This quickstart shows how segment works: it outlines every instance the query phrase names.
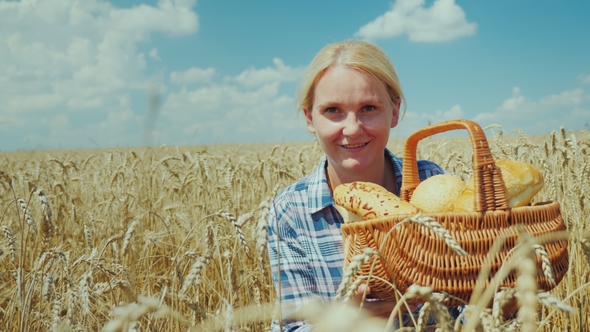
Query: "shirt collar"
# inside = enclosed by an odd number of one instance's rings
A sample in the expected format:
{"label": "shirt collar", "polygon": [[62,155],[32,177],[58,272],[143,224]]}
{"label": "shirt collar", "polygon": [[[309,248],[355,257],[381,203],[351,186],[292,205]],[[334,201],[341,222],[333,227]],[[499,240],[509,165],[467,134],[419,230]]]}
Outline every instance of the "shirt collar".
{"label": "shirt collar", "polygon": [[[308,205],[310,210],[310,214],[313,214],[329,206],[334,205],[333,197],[329,187],[326,173],[327,171],[327,158],[325,155],[324,157],[314,172],[310,174],[308,186],[309,197],[308,198]],[[401,159],[397,157],[386,148],[384,153],[386,158],[390,158],[392,161],[396,178],[398,183],[398,191],[401,184],[401,170],[402,168]],[[399,196],[399,192],[395,194]]]}

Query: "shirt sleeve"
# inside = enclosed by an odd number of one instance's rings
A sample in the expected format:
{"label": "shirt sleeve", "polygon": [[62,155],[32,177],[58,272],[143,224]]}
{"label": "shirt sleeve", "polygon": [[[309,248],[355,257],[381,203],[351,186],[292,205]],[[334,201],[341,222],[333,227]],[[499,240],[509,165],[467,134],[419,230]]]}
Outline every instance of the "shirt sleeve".
{"label": "shirt sleeve", "polygon": [[417,163],[420,181],[423,181],[428,178],[432,176],[442,174],[446,174],[447,172],[441,167],[435,163],[432,162],[427,160],[418,160]]}
{"label": "shirt sleeve", "polygon": [[[297,230],[300,222],[296,209],[289,204],[289,198],[280,195],[274,202],[270,209],[268,224],[268,250],[273,282],[281,305],[283,324],[283,331],[311,331],[314,327],[305,321],[288,318],[314,298],[313,288],[316,282],[310,268],[310,261],[298,238]],[[279,322],[275,320],[271,326],[271,331],[279,331]]]}

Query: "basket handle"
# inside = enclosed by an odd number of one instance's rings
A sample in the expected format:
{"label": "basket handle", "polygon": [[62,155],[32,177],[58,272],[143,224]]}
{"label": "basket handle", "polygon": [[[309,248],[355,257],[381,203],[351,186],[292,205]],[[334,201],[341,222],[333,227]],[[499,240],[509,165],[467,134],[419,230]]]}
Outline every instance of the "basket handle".
{"label": "basket handle", "polygon": [[400,190],[400,197],[408,202],[414,190],[420,182],[417,165],[416,154],[417,143],[424,138],[443,132],[459,129],[464,129],[468,131],[472,143],[473,155],[473,164],[475,185],[474,190],[475,195],[474,200],[474,208],[476,212],[482,212],[488,210],[507,210],[508,208],[504,183],[500,170],[496,165],[483,130],[477,123],[469,120],[459,119],[444,122],[419,129],[407,138],[404,149],[403,166],[402,174],[403,176],[402,186]]}

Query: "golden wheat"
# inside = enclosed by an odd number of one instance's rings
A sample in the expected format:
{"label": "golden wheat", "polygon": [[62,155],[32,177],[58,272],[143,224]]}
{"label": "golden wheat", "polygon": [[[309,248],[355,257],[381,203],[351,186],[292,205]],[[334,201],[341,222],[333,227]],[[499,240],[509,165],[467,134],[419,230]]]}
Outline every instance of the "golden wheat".
{"label": "golden wheat", "polygon": [[[292,145],[241,145],[59,151],[0,152],[0,225],[3,234],[0,238],[0,324],[5,331],[142,330],[175,331],[198,330],[209,331],[221,330],[266,331],[277,314],[274,289],[266,255],[266,214],[276,192],[315,168],[324,154],[316,143],[306,142]],[[579,330],[590,325],[586,312],[590,311],[590,241],[588,221],[590,217],[590,167],[590,134],[584,132],[572,133],[561,129],[548,135],[528,136],[518,130],[512,137],[499,131],[488,140],[495,158],[509,157],[531,163],[543,171],[546,186],[535,198],[535,202],[558,201],[568,229],[571,233],[569,250],[570,270],[557,287],[549,293],[533,291],[534,285],[530,284],[511,290],[490,289],[489,294],[478,289],[478,302],[469,305],[457,321],[452,322],[441,306],[444,295],[419,292],[427,301],[416,323],[422,328],[430,310],[438,319],[440,329],[479,327],[486,331],[548,331]],[[425,140],[418,149],[418,158],[430,159],[466,181],[472,173],[470,141],[444,137]],[[358,308],[324,307],[301,311],[302,316],[324,327],[342,326],[350,330],[383,331],[387,323],[358,314]],[[529,251],[515,251],[506,269],[520,268],[523,272],[538,261],[547,279],[551,278],[551,268],[544,256],[542,243],[529,242]],[[515,295],[525,305],[519,312],[522,320],[504,320],[500,311]],[[424,225],[443,238],[458,254],[463,252],[434,220],[428,220]],[[362,280],[351,278],[338,294],[346,299]],[[388,147],[401,156],[402,141],[392,141]],[[526,265],[518,267],[525,257],[534,253]],[[472,324],[461,325],[462,316]]]}

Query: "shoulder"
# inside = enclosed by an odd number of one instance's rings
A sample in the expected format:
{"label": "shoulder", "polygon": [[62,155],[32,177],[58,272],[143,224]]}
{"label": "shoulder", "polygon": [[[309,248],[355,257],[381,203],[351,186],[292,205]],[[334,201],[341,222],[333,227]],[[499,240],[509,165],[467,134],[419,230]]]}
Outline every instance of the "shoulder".
{"label": "shoulder", "polygon": [[[427,174],[427,178],[428,177],[440,174],[444,174],[447,172],[441,167],[432,161],[426,160],[418,160],[417,165],[419,173],[422,175],[422,173]],[[403,158],[399,157],[395,155],[390,151],[386,149],[386,154],[392,161],[397,172],[399,172],[398,176],[402,176],[401,171],[403,167]]]}
{"label": "shoulder", "polygon": [[321,195],[322,193],[322,184],[326,182],[325,169],[326,161],[325,158],[319,164],[313,172],[303,177],[281,190],[275,197],[275,202],[287,201],[302,202],[307,202],[310,196]]}
{"label": "shoulder", "polygon": [[435,163],[431,161],[427,160],[419,160],[417,161],[418,169],[421,170],[427,170],[431,172],[435,175],[434,173],[439,174],[443,174],[447,172],[441,167]]}
{"label": "shoulder", "polygon": [[444,174],[447,172],[441,167],[435,163],[427,160],[418,160],[417,162],[419,175],[421,180],[423,180],[435,175]]}
{"label": "shoulder", "polygon": [[300,199],[307,198],[308,194],[308,190],[312,182],[312,175],[308,175],[301,178],[295,182],[284,188],[276,195],[274,199],[275,203],[282,202],[287,202],[292,200],[295,198],[299,197]]}
{"label": "shoulder", "polygon": [[279,223],[291,223],[307,213],[309,208],[309,202],[314,186],[314,176],[313,173],[301,178],[278,192],[273,201],[271,207],[271,214],[277,219]]}

